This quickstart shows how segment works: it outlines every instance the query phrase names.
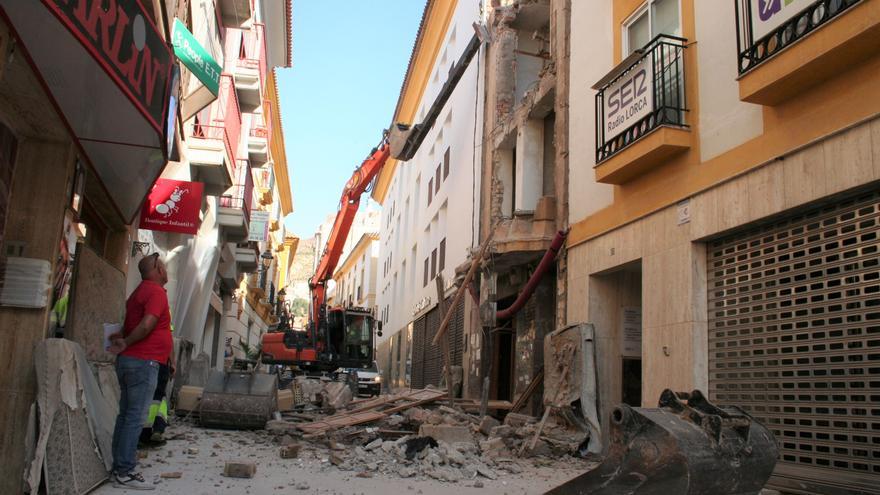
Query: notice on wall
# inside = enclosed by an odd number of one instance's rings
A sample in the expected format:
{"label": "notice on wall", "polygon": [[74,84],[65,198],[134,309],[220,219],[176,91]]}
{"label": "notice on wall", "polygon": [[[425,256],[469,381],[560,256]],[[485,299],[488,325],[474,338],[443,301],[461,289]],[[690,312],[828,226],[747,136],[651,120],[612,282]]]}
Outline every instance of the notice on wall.
{"label": "notice on wall", "polygon": [[640,307],[623,307],[621,317],[621,354],[625,357],[641,357],[642,351],[642,311]]}
{"label": "notice on wall", "polygon": [[258,210],[253,210],[250,215],[249,233],[248,240],[253,241],[264,242],[268,240],[270,212]]}

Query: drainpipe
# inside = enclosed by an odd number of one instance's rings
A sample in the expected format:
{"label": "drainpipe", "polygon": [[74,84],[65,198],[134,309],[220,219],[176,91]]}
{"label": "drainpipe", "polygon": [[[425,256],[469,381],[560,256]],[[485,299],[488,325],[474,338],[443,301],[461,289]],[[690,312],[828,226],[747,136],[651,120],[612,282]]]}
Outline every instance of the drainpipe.
{"label": "drainpipe", "polygon": [[568,233],[568,229],[557,232],[549,248],[545,253],[539,264],[526,284],[524,288],[512,305],[496,313],[496,320],[502,320],[511,318],[523,307],[533,294],[539,283],[545,273],[555,261],[559,251],[564,243]]}

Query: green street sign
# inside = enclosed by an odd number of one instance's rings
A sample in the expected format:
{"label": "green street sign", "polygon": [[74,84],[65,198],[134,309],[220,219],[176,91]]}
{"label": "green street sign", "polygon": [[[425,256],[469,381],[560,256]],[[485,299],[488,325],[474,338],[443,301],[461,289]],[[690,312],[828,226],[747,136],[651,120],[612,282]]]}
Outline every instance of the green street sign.
{"label": "green street sign", "polygon": [[219,84],[222,68],[203,47],[180,20],[175,18],[172,33],[172,43],[175,54],[192,73],[216,96],[219,91]]}

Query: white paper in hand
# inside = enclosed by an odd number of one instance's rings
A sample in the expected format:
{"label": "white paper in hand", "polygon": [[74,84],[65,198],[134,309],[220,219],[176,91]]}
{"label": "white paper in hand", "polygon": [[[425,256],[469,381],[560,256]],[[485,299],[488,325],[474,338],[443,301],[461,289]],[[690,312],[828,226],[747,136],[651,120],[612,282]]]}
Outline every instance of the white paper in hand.
{"label": "white paper in hand", "polygon": [[118,323],[104,323],[103,325],[104,347],[105,351],[109,351],[111,344],[109,337],[111,334],[122,331],[122,325]]}

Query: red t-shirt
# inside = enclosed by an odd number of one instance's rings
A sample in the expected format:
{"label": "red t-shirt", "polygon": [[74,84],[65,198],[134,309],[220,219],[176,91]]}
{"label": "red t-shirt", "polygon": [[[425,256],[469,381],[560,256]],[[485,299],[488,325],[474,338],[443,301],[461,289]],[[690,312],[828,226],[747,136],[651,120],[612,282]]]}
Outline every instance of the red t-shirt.
{"label": "red t-shirt", "polygon": [[141,340],[126,348],[121,354],[127,356],[145,360],[154,360],[161,364],[166,364],[170,357],[173,345],[171,330],[171,319],[166,290],[156,282],[144,280],[129,297],[126,303],[126,313],[122,332],[127,336],[139,324],[146,314],[156,316],[158,321],[154,329]]}

